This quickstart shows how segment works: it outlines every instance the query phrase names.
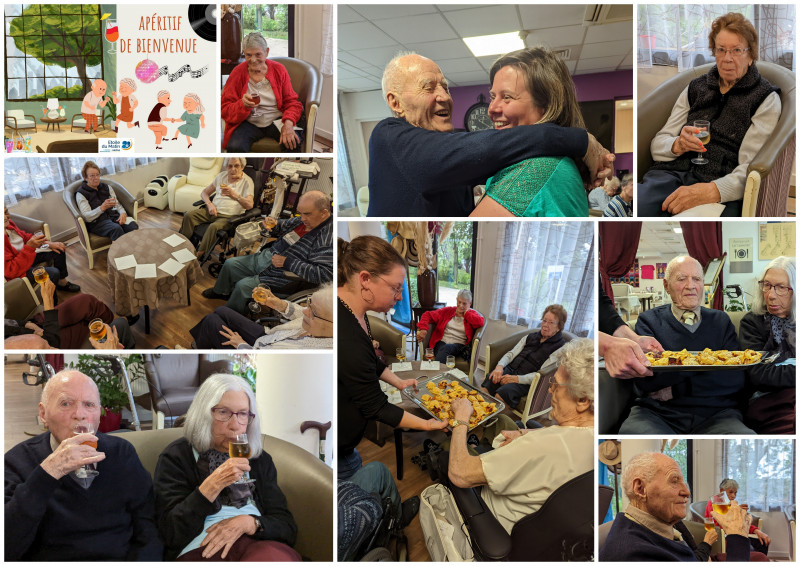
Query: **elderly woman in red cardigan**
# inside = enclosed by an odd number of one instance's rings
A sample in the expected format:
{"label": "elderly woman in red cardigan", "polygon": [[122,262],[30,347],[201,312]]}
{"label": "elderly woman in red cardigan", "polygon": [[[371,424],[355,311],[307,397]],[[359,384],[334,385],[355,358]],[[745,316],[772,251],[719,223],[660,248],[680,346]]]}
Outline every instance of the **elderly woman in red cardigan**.
{"label": "elderly woman in red cardigan", "polygon": [[470,290],[462,289],[457,293],[457,306],[444,307],[440,309],[425,312],[417,325],[417,341],[423,341],[427,335],[429,327],[431,322],[435,323],[435,328],[430,338],[429,347],[433,347],[435,359],[441,363],[445,363],[447,356],[459,356],[469,360],[471,342],[475,331],[484,325],[484,317],[471,308],[472,296]]}
{"label": "elderly woman in red cardigan", "polygon": [[[248,153],[254,142],[266,137],[279,141],[283,150],[293,152],[300,151],[301,139],[294,130],[303,113],[303,107],[291,85],[289,74],[284,66],[268,59],[269,49],[265,38],[260,33],[251,33],[244,37],[242,45],[245,60],[232,71],[222,91],[221,112],[225,127],[222,147],[229,153]],[[282,118],[282,125],[279,129],[274,122]]]}

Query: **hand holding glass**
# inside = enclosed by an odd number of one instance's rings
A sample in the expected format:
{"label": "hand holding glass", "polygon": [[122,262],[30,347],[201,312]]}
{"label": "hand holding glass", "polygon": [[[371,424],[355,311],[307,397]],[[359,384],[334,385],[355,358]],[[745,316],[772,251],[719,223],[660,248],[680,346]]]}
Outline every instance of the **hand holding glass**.
{"label": "hand holding glass", "polygon": [[[229,443],[229,456],[232,458],[250,458],[250,447],[246,433],[242,433],[235,436],[235,440]],[[248,484],[255,482],[249,478],[249,473],[246,472],[243,477],[233,483],[236,484]]]}
{"label": "hand holding glass", "polygon": [[94,339],[100,343],[105,343],[107,336],[107,328],[105,324],[102,319],[97,318],[93,320],[89,323],[90,337]]}
{"label": "hand holding glass", "polygon": [[[34,233],[34,238],[44,238],[45,236],[44,232],[40,230]],[[45,243],[40,246],[41,249],[48,249],[49,247],[49,243]]]}
{"label": "hand holding glass", "polygon": [[[75,436],[85,433],[92,434],[96,433],[95,427],[92,423],[82,422],[73,426],[72,430]],[[100,473],[94,469],[89,463],[80,468],[76,471],[76,475],[80,478],[85,478],[91,476],[96,476]],[[86,441],[80,444],[90,446],[96,450],[97,448],[97,441]]]}
{"label": "hand holding glass", "polygon": [[34,279],[38,284],[42,284],[49,279],[49,275],[44,267],[38,267],[33,270]]}
{"label": "hand holding glass", "polygon": [[[711,140],[710,122],[705,120],[695,120],[693,126],[699,131],[694,134],[705,147]],[[710,162],[704,157],[703,157],[701,152],[698,152],[698,157],[692,159],[691,162],[698,165],[703,165]]]}
{"label": "hand holding glass", "polygon": [[720,493],[716,494],[710,498],[712,504],[713,510],[722,515],[726,514],[730,508],[730,502],[725,491]]}
{"label": "hand holding glass", "polygon": [[262,283],[255,287],[252,292],[252,297],[255,302],[251,302],[249,306],[251,311],[256,314],[262,311],[261,304],[266,305],[266,301],[269,297],[270,293],[270,289],[268,285]]}

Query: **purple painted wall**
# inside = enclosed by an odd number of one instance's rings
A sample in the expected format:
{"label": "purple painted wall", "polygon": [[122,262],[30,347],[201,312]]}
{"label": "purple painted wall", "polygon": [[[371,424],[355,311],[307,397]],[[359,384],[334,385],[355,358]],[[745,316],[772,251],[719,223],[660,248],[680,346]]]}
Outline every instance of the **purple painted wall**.
{"label": "purple painted wall", "polygon": [[[589,101],[633,98],[633,71],[629,70],[604,73],[598,73],[573,76],[579,102]],[[479,95],[483,94],[487,103],[489,99],[489,87],[487,78],[487,85],[452,87],[451,92],[453,100],[453,127],[458,128],[464,128],[464,116],[469,107],[478,102]],[[617,154],[615,164],[615,169],[627,169],[633,173],[633,154],[629,153]]]}

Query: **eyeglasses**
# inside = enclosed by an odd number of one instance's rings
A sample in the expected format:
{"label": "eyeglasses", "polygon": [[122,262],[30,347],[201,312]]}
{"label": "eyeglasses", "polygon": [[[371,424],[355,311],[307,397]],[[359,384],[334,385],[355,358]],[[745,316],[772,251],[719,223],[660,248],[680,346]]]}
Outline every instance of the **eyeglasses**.
{"label": "eyeglasses", "polygon": [[749,51],[749,48],[741,48],[739,47],[731,49],[726,49],[721,47],[717,47],[713,49],[714,56],[719,57],[724,57],[727,53],[731,53],[735,57],[739,57]]}
{"label": "eyeglasses", "polygon": [[403,291],[403,286],[402,282],[398,287],[393,287],[388,281],[379,275],[374,275],[386,283],[387,286],[393,291],[394,295],[401,295]]}
{"label": "eyeglasses", "polygon": [[219,422],[228,422],[235,415],[239,424],[244,425],[249,425],[255,417],[255,414],[248,411],[233,412],[225,408],[211,408],[212,415],[215,420]]}
{"label": "eyeglasses", "polygon": [[550,321],[543,319],[541,321],[541,325],[545,325],[546,324],[550,326],[555,325],[559,324],[558,323],[557,321]]}
{"label": "eyeglasses", "polygon": [[312,306],[312,299],[310,296],[308,299],[308,308],[314,318],[318,318],[319,319],[327,322],[332,323],[333,321],[322,317],[315,313]]}
{"label": "eyeglasses", "polygon": [[555,374],[554,374],[549,377],[549,384],[551,388],[554,386],[566,386],[569,384],[558,382],[555,378]]}
{"label": "eyeglasses", "polygon": [[772,285],[771,283],[761,280],[763,281],[758,281],[759,288],[763,293],[767,294],[774,289],[776,296],[785,296],[788,292],[793,290],[793,288],[789,286],[779,285]]}

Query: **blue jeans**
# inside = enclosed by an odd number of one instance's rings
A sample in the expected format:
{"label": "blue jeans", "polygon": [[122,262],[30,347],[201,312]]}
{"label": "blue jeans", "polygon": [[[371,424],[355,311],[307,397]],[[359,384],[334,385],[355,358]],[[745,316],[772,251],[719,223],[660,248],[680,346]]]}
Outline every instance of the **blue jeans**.
{"label": "blue jeans", "polygon": [[114,241],[125,234],[138,229],[138,224],[133,221],[122,225],[109,219],[103,219],[92,225],[89,229],[90,232],[99,236],[107,237]]}
{"label": "blue jeans", "polygon": [[434,347],[434,354],[435,360],[445,365],[447,356],[454,356],[459,357],[463,351],[465,344],[446,344],[440,340]]}
{"label": "blue jeans", "polygon": [[216,293],[230,295],[226,306],[242,314],[247,314],[247,304],[251,297],[252,291],[259,283],[259,274],[271,264],[272,253],[268,248],[258,253],[228,259],[224,263],[216,283],[213,288]]}
{"label": "blue jeans", "polygon": [[[233,131],[226,147],[227,153],[250,153],[252,144],[263,138],[270,138],[276,141],[280,141],[280,131],[274,124],[264,127],[259,127],[245,120]],[[301,152],[301,144],[298,144],[292,151],[281,144],[281,152]],[[301,131],[296,131],[301,141],[304,139]]]}

